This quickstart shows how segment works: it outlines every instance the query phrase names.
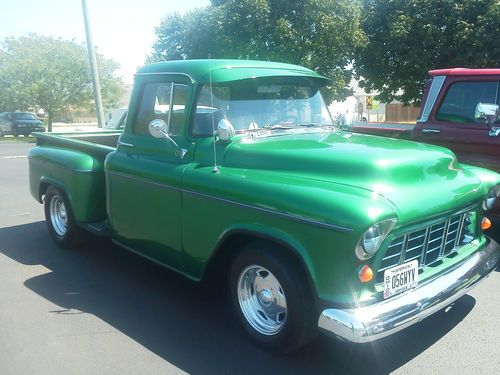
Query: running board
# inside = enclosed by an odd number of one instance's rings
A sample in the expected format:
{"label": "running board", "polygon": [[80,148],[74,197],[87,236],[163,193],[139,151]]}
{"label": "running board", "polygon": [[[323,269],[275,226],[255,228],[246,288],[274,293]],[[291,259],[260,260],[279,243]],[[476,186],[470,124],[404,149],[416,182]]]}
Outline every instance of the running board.
{"label": "running board", "polygon": [[107,220],[105,220],[101,222],[89,223],[79,223],[79,226],[97,236],[102,237],[110,237],[111,235],[109,225]]}

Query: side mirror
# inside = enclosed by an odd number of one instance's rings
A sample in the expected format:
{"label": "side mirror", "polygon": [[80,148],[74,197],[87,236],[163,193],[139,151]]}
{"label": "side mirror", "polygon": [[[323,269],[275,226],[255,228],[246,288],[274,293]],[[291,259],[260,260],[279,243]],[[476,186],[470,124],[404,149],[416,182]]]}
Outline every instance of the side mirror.
{"label": "side mirror", "polygon": [[168,127],[167,123],[163,120],[159,119],[153,119],[149,124],[148,128],[149,132],[153,137],[158,138],[164,138],[170,141],[177,149],[176,154],[182,159],[186,153],[186,150],[180,148],[178,144],[169,136],[168,131]]}
{"label": "side mirror", "polygon": [[235,130],[231,123],[226,119],[221,119],[218,123],[217,129],[217,133],[219,137],[220,140],[225,141],[230,141],[231,139],[235,134]]}
{"label": "side mirror", "polygon": [[484,120],[486,124],[487,124],[491,131],[495,131],[494,123],[498,120],[500,113],[499,109],[499,105],[495,104],[487,103],[478,103],[475,110],[475,120]]}
{"label": "side mirror", "polygon": [[164,138],[169,137],[168,134],[168,126],[166,122],[160,119],[153,119],[149,124],[148,128],[149,132],[153,137],[158,138]]}

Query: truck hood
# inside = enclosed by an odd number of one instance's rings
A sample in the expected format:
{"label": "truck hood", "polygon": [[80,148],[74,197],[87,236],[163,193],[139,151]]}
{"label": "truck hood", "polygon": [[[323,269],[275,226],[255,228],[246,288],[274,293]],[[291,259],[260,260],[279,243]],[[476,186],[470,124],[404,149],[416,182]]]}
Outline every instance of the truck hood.
{"label": "truck hood", "polygon": [[336,184],[369,191],[374,199],[385,198],[394,208],[401,222],[410,222],[444,212],[464,208],[482,199],[490,187],[482,182],[483,178],[473,169],[463,168],[457,163],[455,155],[447,149],[430,145],[408,141],[340,132],[320,132],[304,134],[291,134],[263,137],[248,137],[235,140],[226,150],[224,158],[224,166],[246,169],[263,170],[310,179],[313,187],[315,180],[331,183],[333,191]]}

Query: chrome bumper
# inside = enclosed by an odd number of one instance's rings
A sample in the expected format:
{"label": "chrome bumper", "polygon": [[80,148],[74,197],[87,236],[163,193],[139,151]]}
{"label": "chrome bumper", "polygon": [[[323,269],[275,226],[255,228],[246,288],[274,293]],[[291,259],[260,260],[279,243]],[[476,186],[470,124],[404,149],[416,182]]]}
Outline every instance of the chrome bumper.
{"label": "chrome bumper", "polygon": [[492,240],[485,249],[476,253],[462,263],[450,269],[435,279],[415,289],[386,300],[362,307],[351,309],[325,309],[320,316],[318,324],[319,328],[323,329],[347,341],[358,343],[370,342],[392,334],[420,321],[447,306],[469,291],[475,285],[489,274],[495,267],[500,255],[499,246]]}

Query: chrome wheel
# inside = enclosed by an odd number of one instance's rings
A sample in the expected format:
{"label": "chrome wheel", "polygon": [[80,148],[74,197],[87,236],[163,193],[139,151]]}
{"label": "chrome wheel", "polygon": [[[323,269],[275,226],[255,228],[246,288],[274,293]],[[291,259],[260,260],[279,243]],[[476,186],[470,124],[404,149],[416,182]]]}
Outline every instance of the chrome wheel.
{"label": "chrome wheel", "polygon": [[270,271],[263,267],[256,265],[252,265],[245,268],[241,273],[239,277],[237,287],[238,301],[242,312],[246,320],[255,330],[264,335],[272,336],[278,333],[284,327],[287,317],[287,304],[285,295],[282,287],[279,281]]}
{"label": "chrome wheel", "polygon": [[68,222],[67,211],[62,197],[59,195],[55,195],[51,197],[50,206],[50,218],[52,226],[54,230],[57,235],[62,237],[67,234]]}

